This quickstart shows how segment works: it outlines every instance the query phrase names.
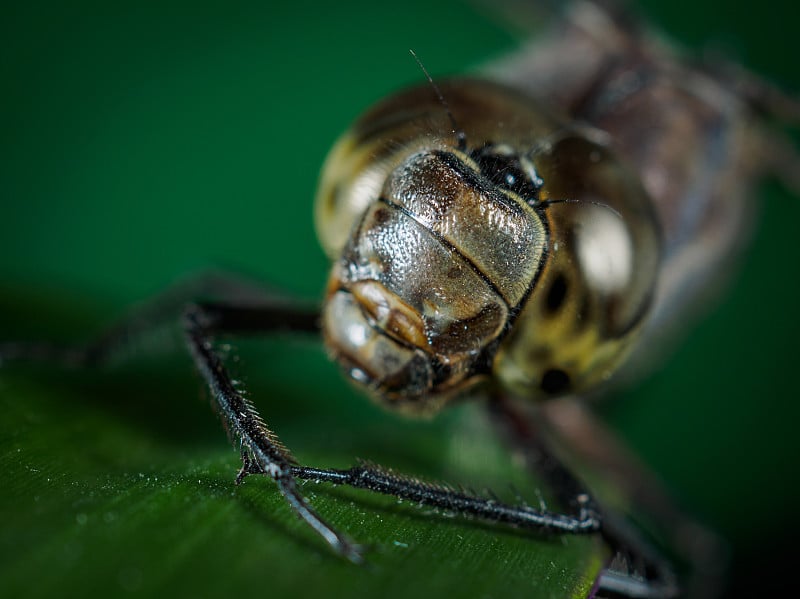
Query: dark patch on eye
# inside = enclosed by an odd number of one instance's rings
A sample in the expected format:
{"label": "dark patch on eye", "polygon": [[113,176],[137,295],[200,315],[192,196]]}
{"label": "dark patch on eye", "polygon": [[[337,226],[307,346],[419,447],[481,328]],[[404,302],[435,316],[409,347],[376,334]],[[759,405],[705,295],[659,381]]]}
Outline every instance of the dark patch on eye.
{"label": "dark patch on eye", "polygon": [[553,281],[547,294],[545,305],[546,311],[552,314],[558,311],[562,306],[566,298],[568,287],[566,277],[560,272]]}
{"label": "dark patch on eye", "polygon": [[543,374],[540,387],[543,391],[551,395],[559,394],[567,390],[570,385],[570,377],[566,372],[560,369],[549,369]]}

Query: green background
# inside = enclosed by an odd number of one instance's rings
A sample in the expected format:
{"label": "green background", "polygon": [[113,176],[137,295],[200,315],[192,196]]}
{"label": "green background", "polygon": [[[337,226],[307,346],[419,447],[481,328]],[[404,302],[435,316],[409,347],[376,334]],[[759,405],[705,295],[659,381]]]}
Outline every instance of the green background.
{"label": "green background", "polygon": [[[97,328],[180,276],[212,266],[232,267],[308,297],[319,297],[328,267],[314,239],[310,209],[321,161],[334,139],[368,104],[422,76],[407,50],[413,47],[434,76],[457,73],[513,48],[521,36],[463,3],[414,0],[384,7],[357,2],[268,4],[235,2],[5,3],[0,10],[0,338],[77,337]],[[795,347],[798,337],[797,224],[800,220],[800,200],[774,181],[759,189],[763,213],[739,277],[723,302],[661,371],[602,411],[695,514],[712,524],[730,540],[735,564],[733,586],[743,593],[782,577],[798,526],[791,515],[799,499],[796,458],[800,449]],[[16,590],[14,572],[24,572],[32,594],[52,592],[84,559],[80,527],[93,522],[79,504],[102,490],[97,473],[145,465],[178,485],[207,476],[215,504],[196,507],[191,522],[210,519],[215,527],[184,540],[180,522],[187,515],[166,499],[166,540],[151,546],[179,574],[161,579],[98,557],[95,573],[113,570],[122,591],[183,589],[175,579],[221,558],[207,547],[241,540],[228,527],[248,529],[236,516],[225,520],[229,472],[236,465],[207,409],[195,401],[197,383],[185,358],[166,356],[161,362],[141,360],[119,373],[88,376],[0,372],[4,481],[0,486],[0,576]],[[290,351],[267,351],[268,366],[256,361],[251,382],[283,399],[265,410],[279,430],[293,430],[292,446],[310,446],[310,458],[331,442],[343,454],[386,459],[400,465],[436,460],[446,442],[440,438],[462,415],[443,418],[444,424],[414,425],[381,414],[357,397],[316,349],[294,345]],[[787,88],[800,89],[800,67],[793,49],[797,14],[778,3],[737,8],[724,1],[649,1],[640,6],[662,29],[689,46],[718,48]],[[73,472],[44,509],[34,505],[51,481],[14,452],[21,438],[45,457],[51,470]],[[360,440],[332,438],[326,426],[344,421],[364,429]],[[286,512],[268,520],[277,534],[298,529]],[[271,495],[246,484],[243,502],[267,502]],[[67,594],[89,589],[112,591],[98,574],[99,584],[82,589],[68,576]],[[314,553],[314,568],[327,559],[311,539],[297,551]],[[109,499],[137,491],[118,481],[110,481]],[[243,569],[241,556],[232,550],[226,558]],[[385,584],[408,583],[402,570]],[[504,560],[519,550],[513,537]],[[119,538],[108,521],[108,543]],[[51,573],[31,574],[54,561]],[[209,593],[226,587],[202,582]],[[103,548],[96,534],[88,547]],[[163,487],[153,481],[149,497]]]}

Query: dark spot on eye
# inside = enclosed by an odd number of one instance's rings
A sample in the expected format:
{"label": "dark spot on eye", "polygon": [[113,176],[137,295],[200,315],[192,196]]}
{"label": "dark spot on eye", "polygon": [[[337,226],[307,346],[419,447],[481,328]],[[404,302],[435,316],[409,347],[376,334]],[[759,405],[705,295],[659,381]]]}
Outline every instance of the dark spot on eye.
{"label": "dark spot on eye", "polygon": [[567,282],[566,278],[563,274],[559,273],[553,281],[547,294],[545,306],[547,311],[551,313],[557,312],[562,306],[567,294]]}
{"label": "dark spot on eye", "polygon": [[561,393],[568,389],[570,382],[569,375],[564,371],[560,369],[550,369],[545,371],[540,384],[540,388],[547,393],[553,395]]}

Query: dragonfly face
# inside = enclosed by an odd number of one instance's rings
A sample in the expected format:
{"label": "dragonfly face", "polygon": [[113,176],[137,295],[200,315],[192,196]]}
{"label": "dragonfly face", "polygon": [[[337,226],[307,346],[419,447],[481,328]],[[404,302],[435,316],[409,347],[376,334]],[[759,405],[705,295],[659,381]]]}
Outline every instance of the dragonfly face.
{"label": "dragonfly face", "polygon": [[386,100],[367,114],[338,144],[325,167],[317,208],[319,233],[334,261],[322,324],[329,349],[349,375],[391,406],[427,413],[469,387],[491,379],[506,390],[536,399],[584,390],[606,379],[630,346],[651,301],[659,247],[658,230],[644,190],[602,142],[550,115],[545,109],[505,87],[469,80],[446,82],[441,89],[466,137],[466,148],[459,148],[447,125],[445,110],[430,87],[423,86]]}
{"label": "dragonfly face", "polygon": [[481,377],[517,306],[526,296],[539,270],[548,235],[541,217],[528,204],[515,200],[482,176],[477,163],[454,149],[414,152],[388,175],[377,201],[373,202],[357,225],[333,271],[323,325],[330,346],[355,379],[364,381],[392,403],[417,403],[450,392]]}

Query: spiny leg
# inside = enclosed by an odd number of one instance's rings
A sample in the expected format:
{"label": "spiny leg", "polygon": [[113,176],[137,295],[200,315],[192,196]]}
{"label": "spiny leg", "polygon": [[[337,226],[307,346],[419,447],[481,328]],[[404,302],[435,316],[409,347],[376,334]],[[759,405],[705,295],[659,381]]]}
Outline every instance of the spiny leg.
{"label": "spiny leg", "polygon": [[533,428],[532,418],[526,416],[515,410],[511,402],[496,394],[489,403],[490,418],[503,430],[502,438],[510,440],[514,449],[523,455],[525,463],[533,466],[538,474],[542,476],[555,494],[558,501],[578,514],[590,514],[599,519],[599,508],[586,487],[550,450]]}
{"label": "spiny leg", "polygon": [[[83,343],[58,343],[50,341],[18,342],[0,341],[0,366],[9,363],[47,363],[69,368],[81,368],[108,364],[120,357],[127,357],[137,349],[142,339],[172,327],[179,322],[182,311],[189,302],[201,300],[223,301],[243,307],[253,305],[274,306],[274,316],[278,322],[272,330],[289,329],[299,326],[300,330],[315,331],[316,316],[306,317],[306,325],[298,325],[296,316],[292,321],[282,318],[281,312],[286,305],[296,306],[298,302],[266,287],[260,282],[241,275],[219,271],[210,270],[186,277],[156,296],[135,306],[122,317],[95,337]],[[313,310],[297,310],[293,311],[308,313]]]}
{"label": "spiny leg", "polygon": [[517,504],[504,503],[490,494],[486,497],[454,488],[447,484],[427,482],[408,476],[369,462],[361,462],[347,470],[325,469],[297,466],[292,467],[292,474],[298,478],[341,484],[408,500],[417,504],[441,509],[457,514],[494,522],[506,523],[521,528],[577,534],[597,532],[601,523],[594,515],[583,513],[579,515],[563,514],[535,509],[523,503]]}
{"label": "spiny leg", "polygon": [[[404,498],[420,504],[491,521],[504,522],[520,527],[576,533],[591,533],[598,529],[599,521],[590,514],[564,515],[534,509],[525,504],[509,505],[494,498],[475,495],[444,485],[431,484],[364,462],[346,470],[329,470],[300,466],[264,423],[251,403],[237,390],[212,342],[215,334],[260,334],[284,331],[318,333],[318,312],[295,308],[281,300],[269,301],[269,294],[264,294],[267,299],[263,305],[220,303],[191,304],[184,310],[183,321],[185,337],[197,366],[211,389],[230,432],[240,439],[244,448],[242,468],[237,476],[237,483],[250,474],[264,474],[274,479],[280,490],[295,511],[339,553],[357,562],[360,558],[359,548],[318,516],[296,488],[295,478],[322,480]],[[106,362],[114,355],[131,344],[131,340],[176,319],[176,306],[182,294],[179,289],[157,299],[95,340],[80,346],[59,346],[51,344],[0,344],[0,359],[57,363],[74,367]],[[227,296],[224,284],[214,295]]]}
{"label": "spiny leg", "polygon": [[224,304],[192,304],[185,310],[183,322],[187,344],[197,367],[210,389],[216,404],[231,436],[243,445],[243,465],[236,479],[238,485],[247,474],[261,473],[273,479],[284,497],[298,516],[302,519],[338,553],[356,563],[362,562],[361,549],[318,515],[297,488],[293,472],[296,460],[264,422],[253,405],[235,386],[220,357],[213,347],[212,334],[216,332],[237,333],[254,333],[275,331],[279,329],[304,330],[316,330],[316,314],[312,319],[306,312],[295,312],[290,309],[277,310],[273,307],[241,307]]}
{"label": "spiny leg", "polygon": [[289,325],[292,330],[301,330],[310,325],[302,313],[294,314],[286,310],[277,315],[274,307],[241,307],[223,304],[194,304],[187,309],[184,319],[187,341],[198,368],[209,386],[231,435],[240,440],[244,448],[242,468],[237,476],[237,483],[249,474],[263,474],[273,478],[296,512],[338,552],[352,559],[358,559],[358,548],[314,513],[295,486],[294,479],[299,478],[345,485],[409,500],[422,505],[443,509],[460,514],[522,527],[571,533],[590,533],[598,530],[600,523],[588,510],[576,515],[557,514],[521,505],[506,504],[493,497],[485,497],[457,490],[447,485],[428,483],[364,461],[347,470],[324,469],[301,466],[266,425],[254,407],[235,387],[212,343],[211,335],[215,333],[265,333]]}
{"label": "spiny leg", "polygon": [[[208,383],[230,432],[241,440],[243,447],[243,466],[237,477],[237,483],[249,474],[263,474],[271,477],[294,511],[338,553],[355,562],[362,560],[360,548],[321,518],[310,506],[296,486],[295,478],[325,481],[403,498],[419,504],[490,521],[506,523],[522,528],[570,533],[591,533],[600,530],[600,520],[587,495],[578,492],[577,514],[561,514],[534,509],[523,503],[516,505],[505,504],[492,496],[485,497],[455,489],[447,485],[429,483],[364,462],[346,470],[323,469],[300,466],[265,424],[254,408],[235,387],[212,343],[214,334],[261,334],[282,331],[318,333],[318,314],[314,311],[293,308],[283,301],[258,306],[223,303],[192,304],[184,313],[183,323],[186,339],[198,368]],[[26,359],[56,361],[76,366],[105,361],[137,336],[174,318],[176,295],[170,294],[167,301],[161,299],[151,304],[144,317],[139,314],[117,326],[96,341],[77,348],[65,348],[42,345],[8,345],[18,352],[9,356]]]}
{"label": "spiny leg", "polygon": [[[523,503],[513,505],[501,502],[493,496],[481,496],[445,485],[428,483],[364,461],[347,470],[321,469],[298,465],[290,453],[264,423],[251,403],[237,390],[212,342],[214,334],[261,334],[282,331],[318,333],[318,315],[316,311],[293,308],[284,302],[277,301],[258,306],[223,303],[191,304],[184,312],[183,323],[186,340],[197,366],[210,388],[231,434],[241,440],[243,448],[243,465],[237,477],[237,483],[250,474],[263,474],[272,478],[293,510],[338,553],[355,562],[361,561],[361,548],[319,517],[299,491],[295,479],[310,479],[345,485],[406,499],[419,504],[489,521],[505,523],[522,528],[576,534],[597,532],[601,526],[600,518],[587,493],[575,492],[574,513],[561,514],[535,509]],[[5,345],[18,352],[9,356],[32,360],[53,360],[75,366],[105,361],[137,336],[174,318],[175,298],[173,294],[168,301],[158,300],[151,305],[146,318],[139,316],[122,323],[96,341],[77,348],[58,348],[45,345]],[[48,349],[40,352],[30,351],[30,347]]]}
{"label": "spiny leg", "polygon": [[[355,562],[362,561],[359,548],[325,522],[310,506],[298,490],[290,469],[295,460],[262,421],[253,407],[234,386],[219,356],[213,349],[210,337],[215,332],[250,334],[285,331],[304,332],[318,332],[318,312],[314,309],[296,308],[282,298],[243,278],[214,273],[182,283],[132,311],[128,316],[96,338],[84,344],[64,345],[47,342],[20,343],[10,342],[0,343],[0,364],[13,362],[34,363],[51,363],[70,368],[85,367],[107,363],[137,344],[137,340],[178,321],[182,313],[186,340],[198,368],[210,386],[229,431],[240,440],[245,450],[242,469],[237,477],[237,483],[248,474],[256,472],[270,476],[294,511],[304,520],[340,554]],[[188,304],[190,298],[209,297],[226,298],[226,303]]]}
{"label": "spiny leg", "polygon": [[[490,414],[494,422],[503,432],[502,436],[523,459],[529,468],[547,481],[560,503],[594,514],[600,522],[599,531],[615,555],[612,567],[607,569],[600,578],[599,585],[605,596],[634,597],[658,599],[667,599],[679,596],[682,592],[669,562],[658,552],[619,514],[603,509],[591,495],[585,486],[552,451],[533,418],[523,413],[512,402],[501,396],[495,396],[490,404]],[[630,558],[633,562],[634,572],[626,567]]]}
{"label": "spiny leg", "polygon": [[[625,498],[626,504],[634,506],[656,524],[665,544],[685,564],[681,579],[685,597],[718,597],[725,584],[728,554],[725,544],[719,536],[692,518],[677,505],[663,484],[582,402],[570,397],[544,405],[540,412],[542,424],[561,446],[569,448],[571,454],[603,475],[604,480],[612,483],[615,493]],[[618,546],[624,542],[622,534],[627,529],[629,538],[633,530],[621,516],[613,522],[606,518],[609,529],[617,529]],[[635,547],[638,541],[630,539],[624,543],[628,547]],[[659,558],[656,553],[648,559]]]}

